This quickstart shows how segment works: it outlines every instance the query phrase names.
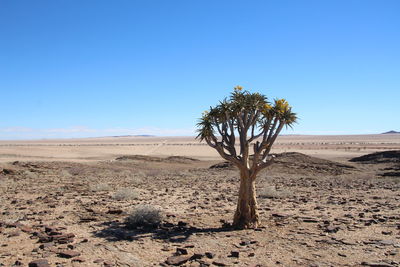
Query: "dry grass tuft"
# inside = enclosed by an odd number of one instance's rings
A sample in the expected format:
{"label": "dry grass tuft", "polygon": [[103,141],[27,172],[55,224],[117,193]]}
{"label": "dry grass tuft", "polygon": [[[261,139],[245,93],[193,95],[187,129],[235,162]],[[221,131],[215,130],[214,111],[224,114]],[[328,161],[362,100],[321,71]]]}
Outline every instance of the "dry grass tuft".
{"label": "dry grass tuft", "polygon": [[293,194],[294,193],[287,189],[281,189],[277,190],[275,186],[268,185],[264,185],[258,193],[259,197],[264,198],[287,198],[292,196]]}
{"label": "dry grass tuft", "polygon": [[110,185],[106,183],[100,183],[96,184],[90,185],[90,191],[94,192],[109,191],[112,189]]}
{"label": "dry grass tuft", "polygon": [[139,192],[134,189],[128,188],[122,188],[124,189],[120,189],[117,191],[115,193],[112,197],[113,199],[118,200],[128,200],[137,199],[139,196]]}
{"label": "dry grass tuft", "polygon": [[143,226],[146,227],[155,227],[159,225],[162,221],[163,219],[163,215],[160,209],[157,208],[151,205],[138,205],[130,214],[126,220],[126,226],[129,228],[135,228]]}

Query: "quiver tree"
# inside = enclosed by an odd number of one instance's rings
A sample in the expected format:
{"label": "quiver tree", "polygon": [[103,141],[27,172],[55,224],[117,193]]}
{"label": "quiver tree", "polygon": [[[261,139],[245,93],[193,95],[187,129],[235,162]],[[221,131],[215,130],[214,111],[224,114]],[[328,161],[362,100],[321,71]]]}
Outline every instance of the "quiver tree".
{"label": "quiver tree", "polygon": [[282,99],[278,99],[271,103],[268,100],[266,96],[258,93],[251,93],[247,91],[243,91],[241,86],[237,86],[231,94],[229,98],[222,101],[216,106],[205,112],[197,125],[198,129],[198,137],[201,141],[205,140],[209,146],[217,150],[221,157],[235,165],[240,171],[240,186],[237,207],[233,221],[233,226],[240,229],[247,228],[256,228],[259,223],[259,215],[257,209],[257,204],[255,186],[255,180],[259,172],[271,164],[273,160],[269,155],[273,144],[284,126],[291,126],[297,119],[296,114],[292,112],[291,108],[286,100]]}

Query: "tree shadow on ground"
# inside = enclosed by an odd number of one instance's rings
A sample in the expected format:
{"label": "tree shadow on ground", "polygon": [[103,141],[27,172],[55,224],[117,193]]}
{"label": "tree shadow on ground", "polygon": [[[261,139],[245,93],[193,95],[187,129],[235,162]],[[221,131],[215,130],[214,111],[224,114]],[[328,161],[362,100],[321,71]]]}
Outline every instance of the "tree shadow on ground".
{"label": "tree shadow on ground", "polygon": [[165,240],[178,243],[185,242],[191,235],[199,233],[210,234],[215,233],[236,231],[236,230],[226,223],[219,227],[199,228],[191,226],[183,222],[179,222],[178,224],[164,223],[156,227],[138,227],[135,229],[131,229],[127,228],[125,223],[115,221],[113,222],[106,222],[101,224],[105,227],[98,231],[93,232],[94,236],[103,238],[109,241],[123,241],[121,240],[133,241],[148,237],[152,239]]}

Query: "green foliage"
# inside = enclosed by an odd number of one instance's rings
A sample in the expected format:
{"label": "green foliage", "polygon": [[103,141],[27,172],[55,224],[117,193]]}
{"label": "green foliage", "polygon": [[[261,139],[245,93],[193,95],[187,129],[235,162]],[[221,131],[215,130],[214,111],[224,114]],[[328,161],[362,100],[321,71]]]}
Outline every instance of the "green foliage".
{"label": "green foliage", "polygon": [[[235,129],[242,130],[240,124],[240,119],[249,121],[254,115],[250,126],[254,125],[261,130],[271,130],[271,122],[275,120],[280,124],[291,127],[296,122],[297,118],[296,113],[293,113],[291,107],[285,99],[276,99],[273,104],[269,102],[266,96],[259,93],[251,93],[242,89],[242,87],[237,86],[231,94],[229,98],[222,101],[215,107],[210,107],[210,110],[204,112],[197,126],[198,130],[198,134],[197,138],[201,140],[211,136],[216,133],[216,128],[218,125],[231,120]],[[268,129],[264,128],[268,125]]]}
{"label": "green foliage", "polygon": [[[215,106],[204,112],[197,125],[198,139],[204,140],[212,147],[216,149],[223,158],[232,162],[241,169],[251,170],[251,173],[255,175],[259,170],[268,166],[267,157],[276,138],[284,126],[290,127],[296,122],[297,118],[296,113],[292,112],[292,108],[285,99],[275,99],[271,104],[266,96],[259,93],[251,93],[245,90],[238,85],[228,97]],[[253,147],[254,158],[252,167],[250,167],[249,157],[250,153],[249,149],[252,142],[256,142]],[[240,143],[240,152],[236,153],[236,142],[237,136]]]}

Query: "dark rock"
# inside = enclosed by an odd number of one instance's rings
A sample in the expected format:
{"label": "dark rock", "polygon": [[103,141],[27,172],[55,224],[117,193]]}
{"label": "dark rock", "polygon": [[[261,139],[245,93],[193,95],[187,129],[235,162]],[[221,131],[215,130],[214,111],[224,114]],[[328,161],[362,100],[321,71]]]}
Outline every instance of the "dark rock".
{"label": "dark rock", "polygon": [[200,253],[196,253],[192,255],[190,259],[191,260],[197,260],[202,258],[206,255]]}
{"label": "dark rock", "polygon": [[176,250],[176,254],[179,255],[187,255],[188,253],[187,249],[183,248],[177,248]]}
{"label": "dark rock", "polygon": [[50,267],[50,266],[47,259],[39,259],[37,260],[32,261],[27,265],[30,267]]}
{"label": "dark rock", "polygon": [[178,224],[178,226],[183,227],[187,226],[189,224],[187,222],[179,221]]}
{"label": "dark rock", "polygon": [[228,265],[224,263],[219,261],[214,261],[211,263],[217,266],[226,266]]}
{"label": "dark rock", "polygon": [[246,246],[250,245],[250,241],[243,241],[238,244],[241,246]]}
{"label": "dark rock", "polygon": [[308,218],[303,218],[303,222],[310,223],[317,223],[320,221],[318,219],[310,217],[306,217]]}
{"label": "dark rock", "polygon": [[231,253],[228,257],[240,258],[239,257],[239,251],[231,251]]}
{"label": "dark rock", "polygon": [[215,254],[211,252],[205,252],[205,256],[210,259],[211,259],[215,257]]}
{"label": "dark rock", "polygon": [[104,261],[103,264],[104,267],[111,267],[115,265],[115,264],[110,261]]}
{"label": "dark rock", "polygon": [[117,214],[118,215],[123,213],[124,212],[120,209],[109,209],[107,212],[107,214]]}
{"label": "dark rock", "polygon": [[271,216],[277,218],[283,218],[288,217],[288,215],[281,213],[272,213]]}
{"label": "dark rock", "polygon": [[385,235],[392,235],[392,231],[382,231],[382,234]]}
{"label": "dark rock", "polygon": [[1,171],[0,169],[0,174],[7,175],[12,175],[16,174],[16,171],[11,169],[2,169]]}
{"label": "dark rock", "polygon": [[73,233],[70,233],[66,234],[56,235],[52,236],[52,239],[56,242],[60,244],[64,244],[73,242],[74,240],[75,235]]}
{"label": "dark rock", "polygon": [[360,264],[364,266],[379,267],[395,267],[392,265],[387,263],[381,262],[363,262]]}
{"label": "dark rock", "polygon": [[44,243],[39,246],[40,249],[43,249],[48,248],[54,246],[54,243],[52,242],[47,242],[49,243]]}
{"label": "dark rock", "polygon": [[324,230],[324,232],[331,233],[335,233],[339,231],[340,229],[340,227],[334,226],[327,226]]}
{"label": "dark rock", "polygon": [[223,162],[215,164],[209,167],[211,169],[234,169],[235,167],[231,162],[225,161],[227,162]]}
{"label": "dark rock", "polygon": [[63,251],[62,251],[58,253],[59,257],[68,258],[70,258],[77,257],[81,255],[82,254],[76,251],[70,250],[65,250]]}

